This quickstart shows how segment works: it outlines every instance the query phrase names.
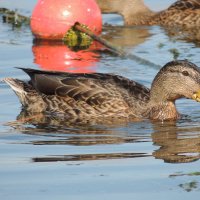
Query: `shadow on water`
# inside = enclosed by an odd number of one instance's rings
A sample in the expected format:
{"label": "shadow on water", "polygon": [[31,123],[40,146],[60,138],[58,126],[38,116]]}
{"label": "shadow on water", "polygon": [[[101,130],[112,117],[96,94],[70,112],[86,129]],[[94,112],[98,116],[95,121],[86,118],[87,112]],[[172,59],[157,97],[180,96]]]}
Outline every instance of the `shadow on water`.
{"label": "shadow on water", "polygon": [[31,115],[30,113],[22,112],[18,117],[16,122],[10,122],[8,125],[16,129],[25,134],[46,136],[47,139],[41,140],[35,140],[29,143],[35,145],[65,145],[82,146],[105,145],[111,145],[115,144],[120,145],[129,143],[134,144],[147,142],[151,142],[157,149],[150,153],[142,152],[111,153],[68,155],[55,155],[31,158],[33,162],[43,162],[66,161],[98,160],[145,157],[152,156],[156,159],[160,159],[168,163],[186,163],[199,160],[200,156],[200,136],[199,134],[200,128],[191,122],[190,127],[186,124],[188,120],[183,119],[177,122],[161,122],[139,121],[137,120],[133,121],[129,121],[122,119],[113,119],[100,120],[92,119],[88,121],[78,121],[76,120],[63,118],[63,119],[53,116],[49,116],[41,114],[37,115]]}
{"label": "shadow on water", "polygon": [[65,155],[61,156],[41,157],[33,158],[32,161],[35,162],[49,162],[66,161],[73,161],[96,160],[102,160],[113,159],[130,158],[145,157],[150,156],[143,153],[109,153],[107,154],[92,154],[74,155]]}

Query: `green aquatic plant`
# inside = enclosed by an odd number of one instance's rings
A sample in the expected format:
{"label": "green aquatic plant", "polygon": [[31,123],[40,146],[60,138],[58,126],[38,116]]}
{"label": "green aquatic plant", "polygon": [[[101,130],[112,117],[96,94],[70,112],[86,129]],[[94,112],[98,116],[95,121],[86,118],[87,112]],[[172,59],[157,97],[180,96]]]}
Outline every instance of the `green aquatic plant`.
{"label": "green aquatic plant", "polygon": [[157,45],[160,50],[162,48],[166,45],[164,43],[160,43]]}
{"label": "green aquatic plant", "polygon": [[191,173],[187,174],[190,176],[200,176],[200,172],[193,172]]}
{"label": "green aquatic plant", "polygon": [[175,48],[171,48],[173,49],[169,49],[169,52],[173,55],[173,59],[176,60],[178,59],[176,58],[178,58],[180,54],[178,50]]}
{"label": "green aquatic plant", "polygon": [[[179,184],[178,186],[185,190],[185,191],[190,192],[196,189],[198,189],[199,182],[195,180],[188,182]],[[173,178],[183,176],[200,176],[200,172],[198,171],[194,172],[186,173],[179,172],[169,175],[170,178]]]}
{"label": "green aquatic plant", "polygon": [[[81,32],[74,28],[76,27],[72,26],[67,32],[64,37],[63,40],[66,45],[71,48],[77,47],[78,48],[83,49],[87,48],[91,45],[93,40],[92,39],[92,38],[85,33]],[[80,25],[84,27],[82,28],[88,29],[88,27],[84,25]]]}
{"label": "green aquatic plant", "polygon": [[193,191],[193,190],[198,188],[198,184],[197,181],[192,181],[187,183],[181,184],[179,184],[179,187],[183,188],[185,191],[189,192]]}
{"label": "green aquatic plant", "polygon": [[174,174],[169,175],[169,177],[173,177],[184,176],[200,176],[200,172],[197,171],[197,172],[184,173],[178,172]]}

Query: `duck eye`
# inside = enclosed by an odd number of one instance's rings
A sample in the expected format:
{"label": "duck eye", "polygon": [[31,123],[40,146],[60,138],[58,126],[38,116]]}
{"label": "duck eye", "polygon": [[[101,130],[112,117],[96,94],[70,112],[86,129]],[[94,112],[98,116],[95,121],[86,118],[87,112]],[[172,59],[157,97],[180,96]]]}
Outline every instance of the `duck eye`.
{"label": "duck eye", "polygon": [[184,71],[181,73],[185,76],[189,76],[189,75],[188,71]]}

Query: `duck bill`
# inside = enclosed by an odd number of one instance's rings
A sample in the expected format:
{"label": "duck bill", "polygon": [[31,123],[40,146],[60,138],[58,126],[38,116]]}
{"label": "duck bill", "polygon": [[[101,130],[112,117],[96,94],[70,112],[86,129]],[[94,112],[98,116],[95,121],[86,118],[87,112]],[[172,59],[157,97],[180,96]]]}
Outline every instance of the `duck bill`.
{"label": "duck bill", "polygon": [[198,102],[200,102],[200,90],[198,91],[192,95],[192,99]]}

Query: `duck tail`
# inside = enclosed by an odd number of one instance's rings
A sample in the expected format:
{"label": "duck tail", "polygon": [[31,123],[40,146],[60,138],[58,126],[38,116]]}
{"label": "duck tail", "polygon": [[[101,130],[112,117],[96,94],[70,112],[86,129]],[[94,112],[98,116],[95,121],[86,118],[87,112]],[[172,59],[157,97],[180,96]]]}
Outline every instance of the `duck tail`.
{"label": "duck tail", "polygon": [[28,90],[26,89],[28,84],[20,80],[11,78],[4,78],[3,81],[7,83],[13,90],[15,92],[19,99],[22,104],[23,105],[25,106],[26,104],[24,100],[28,93],[29,92],[25,90]]}
{"label": "duck tail", "polygon": [[22,81],[17,79],[9,78],[4,78],[4,82],[6,82],[15,92],[20,94],[25,93],[26,93],[24,86],[25,82]]}
{"label": "duck tail", "polygon": [[29,82],[25,82],[18,79],[10,78],[4,78],[3,82],[4,81],[5,82],[11,87],[18,97],[23,107],[24,108],[29,112],[42,112],[46,109],[46,105],[42,98],[33,87]]}

